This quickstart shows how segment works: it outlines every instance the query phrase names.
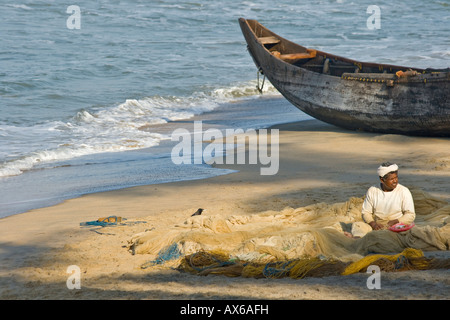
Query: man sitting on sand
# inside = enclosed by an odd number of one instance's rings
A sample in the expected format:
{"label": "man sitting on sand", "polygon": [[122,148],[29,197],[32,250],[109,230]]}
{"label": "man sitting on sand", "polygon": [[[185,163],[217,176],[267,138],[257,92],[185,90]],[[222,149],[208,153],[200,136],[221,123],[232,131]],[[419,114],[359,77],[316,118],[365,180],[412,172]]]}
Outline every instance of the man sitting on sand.
{"label": "man sitting on sand", "polygon": [[353,223],[351,235],[346,233],[347,236],[351,236],[355,238],[361,237],[373,230],[378,230],[385,229],[398,223],[411,224],[415,218],[415,211],[413,199],[411,193],[408,188],[398,183],[398,167],[396,164],[384,163],[377,170],[380,181],[379,185],[370,187],[367,192],[362,208],[362,217],[365,222],[359,222]]}

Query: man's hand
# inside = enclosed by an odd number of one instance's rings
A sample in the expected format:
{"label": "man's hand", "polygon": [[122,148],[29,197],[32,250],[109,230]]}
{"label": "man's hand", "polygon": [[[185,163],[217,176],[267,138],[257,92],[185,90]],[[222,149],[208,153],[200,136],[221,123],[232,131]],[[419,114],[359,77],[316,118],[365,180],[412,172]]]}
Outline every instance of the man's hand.
{"label": "man's hand", "polygon": [[383,225],[379,224],[374,221],[370,222],[369,224],[372,228],[374,230],[379,230],[384,229]]}
{"label": "man's hand", "polygon": [[388,226],[390,227],[400,222],[399,221],[398,219],[394,219],[396,220],[391,220],[388,222]]}

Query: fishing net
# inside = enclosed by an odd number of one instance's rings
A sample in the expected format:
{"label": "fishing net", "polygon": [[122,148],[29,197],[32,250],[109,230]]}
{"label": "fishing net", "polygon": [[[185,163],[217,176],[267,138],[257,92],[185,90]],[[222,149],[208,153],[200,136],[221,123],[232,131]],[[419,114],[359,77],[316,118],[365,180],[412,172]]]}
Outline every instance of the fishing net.
{"label": "fishing net", "polygon": [[359,239],[349,238],[343,232],[350,230],[353,223],[362,221],[361,212],[363,198],[352,197],[347,202],[330,204],[321,203],[299,208],[286,208],[280,211],[269,211],[248,215],[203,215],[190,217],[180,224],[136,234],[129,240],[129,249],[134,254],[148,254],[152,259],[142,267],[162,264],[166,261],[176,261],[179,270],[201,275],[220,274],[231,276],[278,278],[282,277],[301,278],[308,276],[317,276],[347,274],[364,271],[369,264],[377,264],[383,271],[448,267],[450,263],[425,258],[422,251],[449,250],[450,230],[450,204],[419,190],[411,190],[415,201],[416,211],[416,227],[404,232],[393,232],[389,230],[374,231]]}
{"label": "fishing net", "polygon": [[443,259],[429,258],[425,257],[422,251],[418,249],[408,248],[399,254],[389,255],[371,255],[363,258],[355,262],[345,262],[333,259],[325,259],[321,257],[307,257],[299,259],[264,263],[243,261],[231,259],[226,255],[213,252],[198,252],[183,258],[179,264],[178,270],[204,276],[212,274],[216,274],[234,277],[240,276],[250,278],[282,278],[287,277],[295,279],[301,279],[307,277],[322,277],[329,276],[348,275],[359,272],[366,272],[368,267],[374,265],[379,267],[380,271],[389,272],[412,270],[446,269],[450,268],[450,259]]}

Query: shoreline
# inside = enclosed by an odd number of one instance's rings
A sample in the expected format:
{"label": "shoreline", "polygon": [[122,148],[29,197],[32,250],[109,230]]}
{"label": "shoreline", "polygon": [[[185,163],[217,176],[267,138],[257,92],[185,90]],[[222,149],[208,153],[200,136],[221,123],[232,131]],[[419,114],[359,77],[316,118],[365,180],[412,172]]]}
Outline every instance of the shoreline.
{"label": "shoreline", "polygon": [[[181,223],[199,208],[206,208],[207,214],[228,215],[247,215],[267,211],[280,211],[287,207],[297,208],[318,203],[337,203],[346,201],[351,197],[362,197],[370,185],[376,183],[376,167],[383,161],[397,162],[400,167],[400,184],[417,188],[450,202],[450,160],[449,139],[400,136],[347,131],[316,120],[309,120],[272,126],[280,130],[280,155],[279,172],[273,176],[260,176],[258,165],[214,165],[218,168],[238,170],[238,172],[204,179],[134,187],[85,195],[50,207],[38,209],[0,219],[0,250],[1,262],[0,283],[2,299],[387,299],[448,299],[448,287],[439,287],[438,282],[447,281],[449,270],[410,271],[386,275],[389,290],[371,291],[364,287],[367,276],[359,274],[343,277],[295,280],[246,279],[215,276],[199,277],[161,268],[143,270],[138,267],[150,258],[146,255],[132,255],[126,250],[127,242],[134,234],[159,226]],[[89,228],[80,227],[80,223],[111,215],[124,217],[131,225],[125,227]],[[83,276],[81,290],[74,291],[66,289],[67,265],[80,265]],[[413,292],[404,289],[427,275],[428,293]],[[273,285],[274,290],[267,292],[262,288]]]}
{"label": "shoreline", "polygon": [[0,217],[23,213],[35,209],[56,205],[64,201],[93,193],[124,189],[137,186],[154,185],[170,182],[195,180],[225,174],[226,170],[221,172],[207,165],[188,167],[176,165],[169,160],[167,165],[167,158],[176,142],[170,140],[171,134],[178,129],[194,131],[194,121],[202,121],[203,130],[224,130],[237,127],[247,129],[247,126],[257,128],[265,128],[275,123],[284,123],[290,121],[310,118],[279,96],[267,94],[248,99],[237,100],[223,105],[211,111],[205,112],[188,119],[184,119],[141,127],[140,130],[170,138],[163,139],[155,146],[118,152],[109,152],[82,156],[60,162],[56,162],[47,169],[35,169],[16,176],[7,177],[1,186],[2,197]]}

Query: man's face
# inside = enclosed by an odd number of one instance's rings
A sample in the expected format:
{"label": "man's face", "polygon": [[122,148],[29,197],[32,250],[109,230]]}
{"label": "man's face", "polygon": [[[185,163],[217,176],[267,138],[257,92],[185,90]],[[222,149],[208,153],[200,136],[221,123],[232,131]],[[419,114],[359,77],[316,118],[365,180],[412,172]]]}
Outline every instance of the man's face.
{"label": "man's face", "polygon": [[396,173],[390,173],[392,174],[388,174],[388,175],[385,179],[381,178],[380,179],[383,186],[383,189],[386,191],[391,191],[395,189],[397,187],[398,183],[398,174]]}

